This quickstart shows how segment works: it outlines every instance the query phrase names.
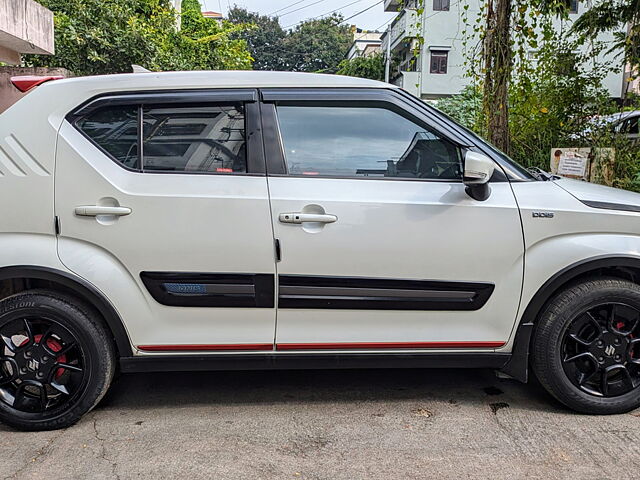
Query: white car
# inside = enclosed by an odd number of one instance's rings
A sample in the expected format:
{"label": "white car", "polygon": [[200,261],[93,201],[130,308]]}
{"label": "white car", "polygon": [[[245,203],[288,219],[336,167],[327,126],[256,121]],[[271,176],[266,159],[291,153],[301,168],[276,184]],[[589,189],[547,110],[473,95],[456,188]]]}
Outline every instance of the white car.
{"label": "white car", "polygon": [[633,111],[626,111],[608,115],[595,117],[591,119],[588,126],[584,129],[580,135],[571,135],[574,140],[593,137],[594,132],[604,129],[612,133],[618,134],[632,143],[640,142],[640,109]]}
{"label": "white car", "polygon": [[131,74],[58,80],[16,79],[23,88],[42,83],[0,116],[0,420],[26,431],[69,427],[101,400],[116,372],[184,370],[397,367],[490,367],[525,382],[530,368],[556,399],[579,412],[606,414],[629,411],[640,404],[640,194],[543,175],[534,176],[431,107],[389,84],[339,76],[260,72],[191,72]]}

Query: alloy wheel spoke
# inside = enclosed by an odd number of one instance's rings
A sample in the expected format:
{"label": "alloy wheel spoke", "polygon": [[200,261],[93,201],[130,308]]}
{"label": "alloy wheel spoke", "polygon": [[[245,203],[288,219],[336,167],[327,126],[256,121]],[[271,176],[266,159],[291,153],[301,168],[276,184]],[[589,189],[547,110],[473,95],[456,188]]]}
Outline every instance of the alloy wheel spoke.
{"label": "alloy wheel spoke", "polygon": [[610,331],[612,331],[617,330],[613,327],[615,327],[615,322],[617,305],[615,304],[611,304],[611,309],[609,313],[608,322],[608,327]]}
{"label": "alloy wheel spoke", "polygon": [[61,357],[61,356],[66,354],[77,345],[76,344],[75,342],[70,342],[65,344],[64,344],[63,348],[59,351],[55,351],[54,354],[57,357]]}
{"label": "alloy wheel spoke", "polygon": [[583,352],[564,359],[564,363],[570,363],[574,362],[578,360],[589,360],[595,364],[597,370],[598,361],[592,353],[588,352]]}
{"label": "alloy wheel spoke", "polygon": [[604,396],[607,396],[609,392],[608,376],[609,372],[607,370],[603,370],[601,376],[601,391]]}
{"label": "alloy wheel spoke", "polygon": [[589,310],[586,314],[588,321],[595,329],[597,333],[597,336],[595,340],[600,339],[603,335],[603,329],[601,324],[600,323],[593,315]]}
{"label": "alloy wheel spoke", "polygon": [[15,353],[17,348],[13,342],[12,339],[4,335],[0,335],[3,343],[10,351]]}
{"label": "alloy wheel spoke", "polygon": [[[15,360],[11,357],[3,356],[5,357],[0,357],[0,373],[4,372],[4,375],[0,376],[0,386],[13,382],[17,378],[19,369],[17,364]],[[11,366],[12,375],[7,375],[6,365],[8,362]]]}
{"label": "alloy wheel spoke", "polygon": [[569,337],[577,343],[583,346],[588,347],[592,345],[594,341],[588,341],[581,338],[576,334],[570,334]]}
{"label": "alloy wheel spoke", "polygon": [[48,384],[57,391],[65,395],[69,395],[69,392],[65,385],[60,384],[55,381],[53,381]]}
{"label": "alloy wheel spoke", "polygon": [[29,340],[28,345],[30,345],[34,343],[34,336],[30,325],[28,319],[25,318],[23,321],[24,322],[25,332],[27,335]]}
{"label": "alloy wheel spoke", "polygon": [[587,382],[593,378],[598,372],[598,370],[596,367],[592,372],[588,373],[585,373],[581,372],[578,382],[579,385],[582,386]]}
{"label": "alloy wheel spoke", "polygon": [[25,402],[27,398],[25,394],[25,390],[28,383],[22,382],[17,388],[15,392],[12,406],[18,410]]}
{"label": "alloy wheel spoke", "polygon": [[60,368],[75,372],[83,372],[83,369],[75,365],[73,365],[66,363],[57,362],[54,368]]}

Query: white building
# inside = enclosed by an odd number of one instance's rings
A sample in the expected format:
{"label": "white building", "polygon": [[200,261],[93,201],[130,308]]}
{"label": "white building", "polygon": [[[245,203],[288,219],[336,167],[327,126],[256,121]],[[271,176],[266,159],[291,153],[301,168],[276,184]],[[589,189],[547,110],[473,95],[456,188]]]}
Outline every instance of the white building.
{"label": "white building", "polygon": [[0,62],[11,64],[21,64],[21,54],[54,54],[54,29],[52,12],[33,0],[0,0]]}
{"label": "white building", "polygon": [[357,57],[364,57],[372,55],[381,51],[381,45],[382,41],[381,38],[383,34],[381,32],[373,31],[366,31],[353,27],[353,42],[347,54],[347,59],[350,60]]}
{"label": "white building", "polygon": [[[459,93],[471,81],[465,74],[465,60],[463,43],[465,30],[462,19],[465,5],[469,5],[466,15],[469,23],[475,21],[480,10],[481,0],[424,0],[424,11],[420,20],[416,12],[418,0],[384,0],[385,11],[399,12],[382,37],[382,50],[389,53],[392,60],[389,81],[404,88],[422,99],[434,99]],[[613,54],[600,58],[620,67],[620,73],[610,73],[604,83],[612,98],[620,98],[625,87],[624,70],[621,57],[615,59]],[[572,0],[569,20],[554,20],[557,29],[568,29],[573,21],[588,8],[590,2]],[[598,38],[606,41],[612,39],[613,35],[609,34]],[[420,34],[425,41],[421,46],[418,40]],[[471,32],[473,27],[469,26],[467,30]],[[416,59],[416,49],[420,52]]]}

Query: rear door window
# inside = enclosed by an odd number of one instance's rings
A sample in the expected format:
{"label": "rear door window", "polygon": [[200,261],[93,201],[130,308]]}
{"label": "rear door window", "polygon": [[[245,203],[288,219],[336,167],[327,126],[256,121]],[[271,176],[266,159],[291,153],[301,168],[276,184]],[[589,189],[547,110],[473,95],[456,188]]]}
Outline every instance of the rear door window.
{"label": "rear door window", "polygon": [[104,151],[118,163],[127,168],[145,172],[201,173],[231,174],[247,172],[247,160],[245,114],[243,104],[228,104],[214,105],[201,105],[144,106],[140,105],[108,107],[101,108],[78,121],[76,125],[90,140]]}

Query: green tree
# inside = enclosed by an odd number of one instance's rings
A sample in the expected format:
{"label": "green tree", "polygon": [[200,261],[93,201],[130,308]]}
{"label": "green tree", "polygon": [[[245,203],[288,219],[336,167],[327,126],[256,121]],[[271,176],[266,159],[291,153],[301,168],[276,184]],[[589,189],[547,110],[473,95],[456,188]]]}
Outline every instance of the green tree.
{"label": "green tree", "polygon": [[609,51],[621,52],[625,62],[631,65],[632,77],[640,75],[640,0],[597,0],[592,7],[576,20],[573,30],[581,35],[584,40],[592,38],[603,32],[614,32],[614,41],[611,45]]}
{"label": "green tree", "polygon": [[287,70],[307,72],[335,72],[339,64],[344,58],[353,40],[348,26],[342,24],[343,20],[342,16],[335,14],[324,18],[305,21],[298,25],[286,36],[283,54]]}
{"label": "green tree", "polygon": [[160,70],[183,70],[250,69],[253,60],[248,50],[246,41],[234,36],[252,27],[245,24],[236,24],[226,21],[220,22],[203,16],[201,12],[201,5],[198,0],[183,0],[181,12],[181,27],[179,31],[172,29],[165,35],[160,34],[161,41],[158,57],[156,63]]}
{"label": "green tree", "polygon": [[356,57],[350,60],[345,59],[340,62],[338,66],[337,74],[371,79],[380,81],[384,80],[385,72],[385,64],[384,57],[380,54],[376,54],[364,57]]}
{"label": "green tree", "polygon": [[228,18],[231,23],[238,25],[253,25],[253,28],[245,29],[233,35],[233,38],[244,39],[254,60],[253,67],[256,70],[282,70],[286,69],[286,63],[284,60],[286,32],[282,28],[277,18],[259,14],[240,7],[236,5],[229,11]]}
{"label": "green tree", "polygon": [[131,64],[138,64],[151,70],[186,69],[216,69],[251,68],[251,57],[243,40],[232,40],[228,37],[243,27],[228,23],[220,25],[215,20],[203,18],[197,0],[185,0],[183,5],[182,30],[177,30],[177,14],[168,0],[39,0],[43,5],[54,12],[56,54],[52,56],[26,55],[23,60],[26,65],[39,66],[64,67],[79,75],[87,75],[131,72]]}

